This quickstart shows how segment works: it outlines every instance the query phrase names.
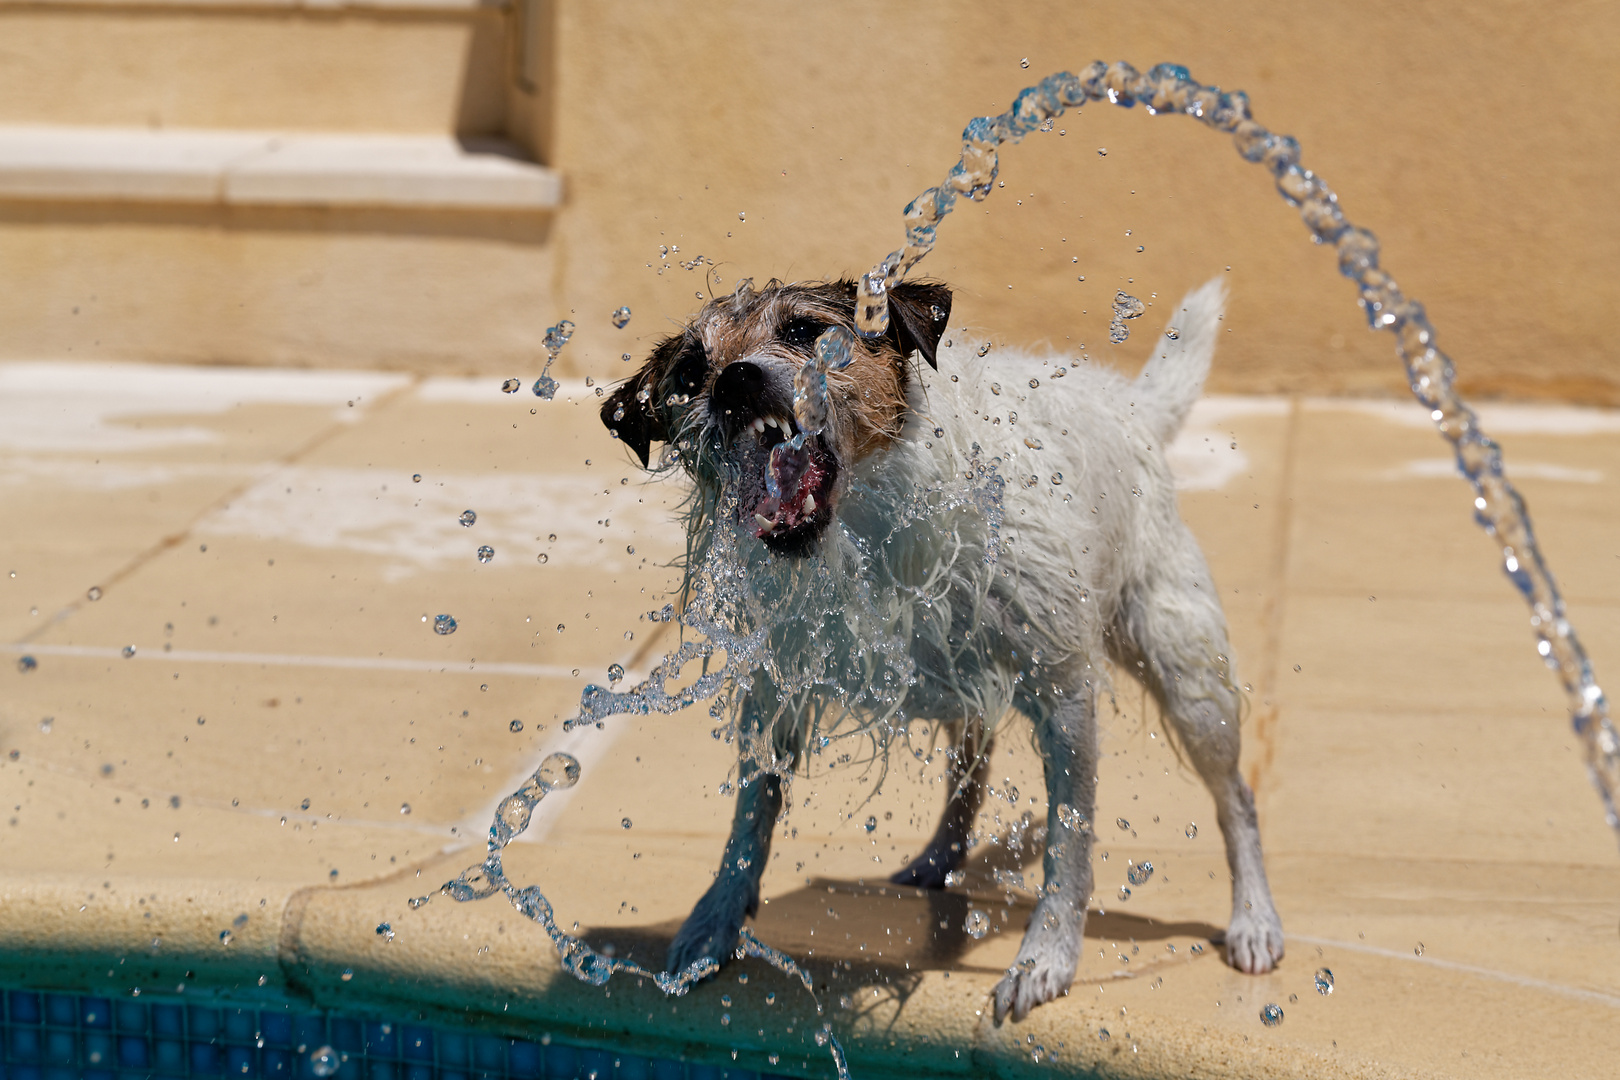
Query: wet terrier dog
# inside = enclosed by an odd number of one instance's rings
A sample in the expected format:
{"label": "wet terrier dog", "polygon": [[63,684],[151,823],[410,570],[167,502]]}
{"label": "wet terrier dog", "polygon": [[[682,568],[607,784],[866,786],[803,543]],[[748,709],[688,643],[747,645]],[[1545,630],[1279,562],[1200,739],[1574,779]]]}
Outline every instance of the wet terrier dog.
{"label": "wet terrier dog", "polygon": [[[948,803],[933,840],[894,881],[936,889],[964,862],[984,788],[990,734],[1011,708],[1030,718],[1044,767],[1048,808],[1043,888],[1016,959],[994,991],[995,1018],[1018,1018],[1069,989],[1076,971],[1093,878],[1092,847],[1098,751],[1097,694],[1109,684],[1105,661],[1142,679],[1214,799],[1232,879],[1232,909],[1224,946],[1230,964],[1247,973],[1269,972],[1283,956],[1284,939],[1264,870],[1253,795],[1238,773],[1240,696],[1231,667],[1226,622],[1204,556],[1177,513],[1174,486],[1163,453],[1201,391],[1214,348],[1224,291],[1216,280],[1187,295],[1141,375],[1131,381],[1095,364],[1000,348],[990,356],[960,333],[944,341],[952,294],[939,283],[907,281],[888,290],[889,330],[879,339],[854,338],[855,287],[852,282],[774,283],[710,301],[603,404],[602,422],[648,466],[651,443],[669,442],[709,513],[692,515],[690,529],[734,528],[768,550],[771,565],[822,557],[834,572],[888,574],[900,590],[934,590],[908,645],[915,672],[904,715],[955,729]],[[783,795],[780,777],[745,759],[731,834],[717,878],[686,920],[669,953],[671,971],[708,956],[724,965],[746,918],[754,912]],[[1001,521],[895,527],[915,493],[964,477],[986,459],[999,471]],[[799,433],[793,405],[794,377],[828,327],[844,327],[854,339],[853,362],[829,375],[827,425],[790,454],[779,446]],[[741,705],[742,724],[759,729],[803,698],[776,697],[762,672]],[[793,715],[771,727],[776,763],[799,764],[810,722]],[[888,553],[877,560],[828,558],[840,544]]]}

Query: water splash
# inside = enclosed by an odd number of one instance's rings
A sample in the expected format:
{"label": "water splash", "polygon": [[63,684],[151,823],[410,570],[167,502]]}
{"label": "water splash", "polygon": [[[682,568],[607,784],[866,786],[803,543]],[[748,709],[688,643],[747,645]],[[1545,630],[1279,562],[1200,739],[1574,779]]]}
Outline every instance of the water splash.
{"label": "water splash", "polygon": [[[1112,304],[1112,316],[1109,335],[1112,344],[1122,344],[1128,339],[1130,331],[1125,321],[1136,319],[1145,313],[1145,305],[1141,300],[1127,293],[1123,290],[1118,290]],[[1171,330],[1170,335],[1175,337],[1175,331]]]}
{"label": "water splash", "polygon": [[1360,304],[1372,329],[1392,332],[1413,393],[1454,450],[1458,468],[1474,490],[1475,521],[1501,546],[1504,571],[1527,602],[1538,653],[1559,679],[1590,777],[1601,799],[1607,823],[1620,835],[1616,796],[1620,788],[1620,740],[1586,652],[1567,617],[1563,598],[1541,553],[1524,501],[1504,474],[1501,448],[1482,431],[1477,416],[1456,391],[1454,363],[1436,344],[1436,335],[1422,304],[1406,295],[1379,262],[1380,246],[1374,234],[1348,221],[1335,194],[1320,176],[1300,164],[1300,145],[1294,137],[1272,133],[1252,119],[1247,95],[1197,83],[1182,65],[1160,64],[1143,74],[1127,63],[1094,61],[1079,74],[1059,72],[1022,91],[1005,114],[972,119],[963,132],[961,157],[940,185],[923,191],[905,208],[905,243],[861,278],[857,288],[856,327],[864,337],[879,337],[888,326],[887,291],[934,248],[939,223],[963,196],[977,202],[991,194],[998,171],[998,146],[1018,141],[1054,118],[1091,100],[1128,108],[1140,103],[1148,114],[1186,115],[1230,136],[1244,160],[1265,166],[1283,200],[1298,210],[1313,242],[1335,248],[1340,272],[1357,285]]}
{"label": "water splash", "polygon": [[[550,903],[537,886],[518,887],[506,878],[502,863],[503,849],[530,825],[535,807],[551,792],[572,788],[582,774],[578,760],[566,753],[552,753],[520,787],[500,804],[490,827],[485,858],[441,886],[440,893],[462,903],[504,894],[515,909],[542,928],[555,946],[564,971],[593,986],[603,986],[617,973],[649,979],[667,996],[684,996],[695,984],[718,970],[718,963],[705,957],[678,972],[651,971],[636,963],[600,953],[558,926]],[[745,927],[740,933],[734,953],[739,959],[753,955],[800,982],[814,996],[813,978],[790,957],[762,942]],[[826,1032],[840,1080],[851,1080],[847,1062],[836,1039]],[[427,897],[411,901],[412,908],[420,907]]]}
{"label": "water splash", "polygon": [[[889,534],[876,543],[862,544],[840,523],[831,531],[826,553],[791,562],[776,559],[737,524],[737,493],[730,490],[708,518],[695,564],[687,566],[688,597],[683,612],[670,605],[648,615],[653,622],[676,622],[693,635],[663,657],[644,680],[625,692],[611,689],[625,677],[622,665],[609,667],[609,688],[589,684],[582,693],[579,713],[564,723],[564,731],[601,726],[613,715],[669,714],[714,698],[710,713],[742,739],[738,784],[745,785],[770,774],[790,783],[794,761],[777,753],[776,726],[808,720],[801,744],[819,756],[837,739],[867,738],[876,762],[892,739],[908,735],[905,700],[916,679],[909,642],[950,587],[952,575],[977,574],[985,587],[998,562],[1004,513],[999,458],[983,461],[979,445],[946,447],[963,467],[951,479],[907,494],[887,519]],[[680,996],[719,968],[713,960],[701,960],[678,972],[656,972],[599,952],[557,926],[550,903],[537,886],[517,887],[504,874],[501,853],[532,821],[535,808],[549,792],[574,786],[580,775],[579,762],[557,752],[498,807],[491,825],[485,858],[442,886],[440,892],[461,903],[503,894],[521,914],[540,925],[552,941],[565,971],[591,985],[603,985],[617,972],[650,979],[667,995]],[[946,566],[936,580],[879,594],[872,581],[904,581],[904,575],[868,565],[885,558],[895,534],[910,527],[956,537],[964,566]],[[841,330],[821,334],[814,358],[795,381],[795,412],[801,423],[800,444],[826,424],[826,374],[849,364],[852,338]],[[812,977],[795,960],[743,929],[734,948],[738,958],[753,955],[799,981],[815,997]],[[777,702],[776,714],[740,732],[746,695],[762,683]],[[955,650],[969,651],[973,630],[953,623],[947,604],[933,626],[942,643],[955,632]],[[841,1080],[849,1080],[847,1058],[827,1024],[815,1038],[830,1051]],[[693,660],[701,669],[690,684],[672,689]],[[792,606],[778,602],[788,592],[802,600]],[[431,898],[417,897],[409,905],[417,909]],[[858,480],[850,493],[858,500],[862,485]]]}

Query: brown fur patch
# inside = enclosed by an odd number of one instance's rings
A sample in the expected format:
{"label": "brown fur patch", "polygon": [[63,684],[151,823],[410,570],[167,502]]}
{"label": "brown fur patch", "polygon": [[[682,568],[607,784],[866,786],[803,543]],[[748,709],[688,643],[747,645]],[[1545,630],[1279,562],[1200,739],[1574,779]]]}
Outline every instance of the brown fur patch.
{"label": "brown fur patch", "polygon": [[[807,360],[807,353],[780,340],[781,329],[795,319],[806,318],[846,328],[853,335],[853,290],[844,283],[817,283],[781,285],[774,282],[748,299],[729,297],[709,302],[694,318],[691,324],[702,340],[710,358],[711,377],[716,377],[727,364],[749,357],[777,357],[797,363]],[[831,416],[828,424],[842,457],[851,464],[888,445],[902,430],[906,405],[905,361],[887,338],[870,341],[856,337],[851,366],[829,376]]]}

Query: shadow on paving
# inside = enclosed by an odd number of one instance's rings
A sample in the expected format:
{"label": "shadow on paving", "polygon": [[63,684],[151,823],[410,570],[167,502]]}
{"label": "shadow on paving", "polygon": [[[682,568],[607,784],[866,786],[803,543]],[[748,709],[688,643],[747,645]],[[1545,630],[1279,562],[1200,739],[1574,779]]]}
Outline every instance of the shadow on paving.
{"label": "shadow on paving", "polygon": [[[1033,863],[1042,846],[1037,836],[1033,844],[992,844],[969,860],[965,890],[933,890],[855,879],[814,878],[797,890],[768,900],[749,924],[761,941],[786,953],[810,973],[817,988],[831,989],[882,984],[902,1005],[928,970],[1000,975],[1002,969],[970,955],[985,943],[964,930],[971,909],[989,915],[992,934],[1021,935],[1035,908],[1033,895],[995,885],[996,871]],[[1147,916],[1092,910],[1087,914],[1085,937],[1096,942],[1165,943],[1175,938],[1220,943],[1223,929],[1200,921],[1160,921]],[[584,929],[580,935],[595,949],[659,971],[685,917],[647,925]],[[1104,971],[1082,964],[1076,984],[1104,982],[1147,974],[1169,961],[1154,958],[1129,971]]]}

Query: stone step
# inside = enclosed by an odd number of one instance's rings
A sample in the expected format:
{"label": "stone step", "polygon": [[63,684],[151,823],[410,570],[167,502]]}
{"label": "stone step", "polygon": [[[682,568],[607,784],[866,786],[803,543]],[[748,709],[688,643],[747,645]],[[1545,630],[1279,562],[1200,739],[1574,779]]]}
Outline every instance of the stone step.
{"label": "stone step", "polygon": [[298,0],[25,0],[0,0],[0,42],[5,42],[5,63],[0,64],[0,123],[418,133],[501,134],[506,127],[514,29],[522,22],[504,0],[343,0],[309,3]]}
{"label": "stone step", "polygon": [[194,131],[16,126],[0,128],[0,200],[148,202],[237,206],[313,206],[380,207],[407,210],[548,210],[561,202],[561,184],[556,172],[526,160],[516,144],[493,138],[456,138],[446,135],[297,134],[239,131]]}

